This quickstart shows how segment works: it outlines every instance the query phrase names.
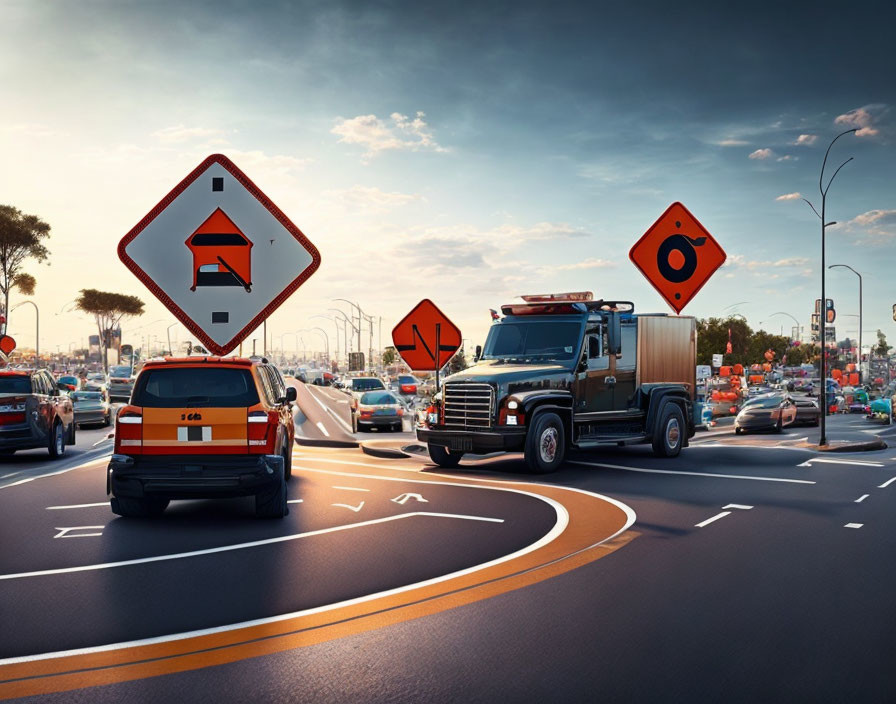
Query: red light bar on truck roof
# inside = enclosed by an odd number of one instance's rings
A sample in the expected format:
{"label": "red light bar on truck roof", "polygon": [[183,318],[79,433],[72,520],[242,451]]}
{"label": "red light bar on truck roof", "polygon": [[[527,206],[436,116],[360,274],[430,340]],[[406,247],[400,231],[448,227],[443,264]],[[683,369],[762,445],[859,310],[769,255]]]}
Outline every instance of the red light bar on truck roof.
{"label": "red light bar on truck roof", "polygon": [[561,302],[557,303],[537,304],[528,303],[526,304],[511,304],[502,306],[502,313],[505,315],[539,315],[564,314],[585,313],[587,310],[582,303],[568,302]]}
{"label": "red light bar on truck roof", "polygon": [[528,303],[572,302],[581,302],[594,300],[592,292],[570,292],[568,293],[525,295],[519,296]]}

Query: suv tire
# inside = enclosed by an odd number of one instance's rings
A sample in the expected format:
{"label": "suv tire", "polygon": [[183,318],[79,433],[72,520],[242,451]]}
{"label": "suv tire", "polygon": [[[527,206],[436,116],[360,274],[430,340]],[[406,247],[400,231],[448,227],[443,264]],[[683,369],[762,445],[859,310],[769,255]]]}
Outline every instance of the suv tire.
{"label": "suv tire", "polygon": [[663,408],[659,421],[656,426],[652,446],[655,455],[661,457],[676,457],[680,452],[685,432],[684,418],[681,411],[675,403],[667,403]]}
{"label": "suv tire", "polygon": [[57,421],[54,425],[48,439],[48,452],[51,459],[56,459],[63,456],[65,451],[65,434],[61,422]]}
{"label": "suv tire", "polygon": [[284,476],[287,481],[292,477],[292,460],[293,448],[292,443],[288,443],[286,447],[283,449],[284,469]]}
{"label": "suv tire", "polygon": [[169,504],[169,499],[113,497],[110,502],[112,512],[122,517],[143,518],[160,516],[165,510]]}
{"label": "suv tire", "polygon": [[528,469],[531,473],[550,473],[556,471],[564,461],[566,452],[564,426],[561,419],[557,414],[549,412],[542,412],[536,416],[526,436],[524,452],[525,461]]}
{"label": "suv tire", "polygon": [[446,447],[440,445],[428,444],[428,452],[432,461],[442,468],[456,468],[463,456],[462,452],[451,453]]}
{"label": "suv tire", "polygon": [[279,480],[275,480],[272,487],[266,489],[255,496],[255,514],[257,518],[283,518],[288,514],[287,493],[286,479],[282,470],[278,470]]}
{"label": "suv tire", "polygon": [[73,420],[69,428],[68,434],[66,440],[66,444],[74,446],[76,442],[76,424]]}

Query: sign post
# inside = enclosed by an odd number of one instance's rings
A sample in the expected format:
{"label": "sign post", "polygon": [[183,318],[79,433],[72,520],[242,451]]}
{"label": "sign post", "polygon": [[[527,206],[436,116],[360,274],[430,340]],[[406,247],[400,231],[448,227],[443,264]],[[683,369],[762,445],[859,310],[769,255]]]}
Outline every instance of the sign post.
{"label": "sign post", "polygon": [[439,371],[453,356],[461,346],[462,340],[461,332],[447,316],[429,299],[422,299],[395,327],[392,332],[393,343],[396,350],[412,370],[435,371],[436,377],[436,390],[439,390]]}
{"label": "sign post", "polygon": [[[319,251],[276,205],[227,157],[215,153],[204,160],[138,223],[118,244],[119,258],[203,345],[214,354],[225,355],[234,349],[316,271],[320,264]],[[267,350],[267,335],[261,348]]]}
{"label": "sign post", "polygon": [[674,202],[633,246],[629,253],[630,259],[678,315],[726,259],[726,254],[718,243],[695,217],[679,202]]}

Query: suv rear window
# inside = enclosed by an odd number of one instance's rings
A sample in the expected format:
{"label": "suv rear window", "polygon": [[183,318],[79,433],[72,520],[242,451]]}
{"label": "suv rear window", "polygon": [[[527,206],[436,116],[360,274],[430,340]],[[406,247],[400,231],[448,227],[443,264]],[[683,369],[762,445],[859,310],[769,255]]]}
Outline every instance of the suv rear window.
{"label": "suv rear window", "polygon": [[131,402],[135,406],[155,408],[199,407],[247,407],[259,403],[258,393],[251,372],[244,368],[212,367],[191,367],[187,368],[156,368],[143,371],[139,377]]}
{"label": "suv rear window", "polygon": [[0,393],[16,393],[31,394],[32,392],[30,376],[0,376]]}
{"label": "suv rear window", "polygon": [[109,373],[110,377],[123,378],[130,378],[131,374],[131,369],[127,366],[114,366],[109,368]]}
{"label": "suv rear window", "polygon": [[356,378],[352,380],[352,391],[356,391],[385,390],[385,386],[381,380],[376,378]]}

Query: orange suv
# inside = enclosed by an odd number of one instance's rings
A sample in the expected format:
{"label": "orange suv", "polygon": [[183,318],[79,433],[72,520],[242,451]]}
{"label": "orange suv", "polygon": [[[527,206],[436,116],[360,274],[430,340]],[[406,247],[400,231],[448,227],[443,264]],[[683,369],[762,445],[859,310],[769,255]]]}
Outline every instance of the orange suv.
{"label": "orange suv", "polygon": [[107,493],[111,493],[111,510],[120,516],[145,517],[161,514],[173,499],[255,496],[256,516],[278,518],[287,515],[287,480],[290,476],[294,431],[292,405],[296,398],[296,388],[287,387],[280,372],[264,358],[191,357],[148,361],[137,377],[130,404],[122,407],[117,416],[114,451],[107,473]]}

